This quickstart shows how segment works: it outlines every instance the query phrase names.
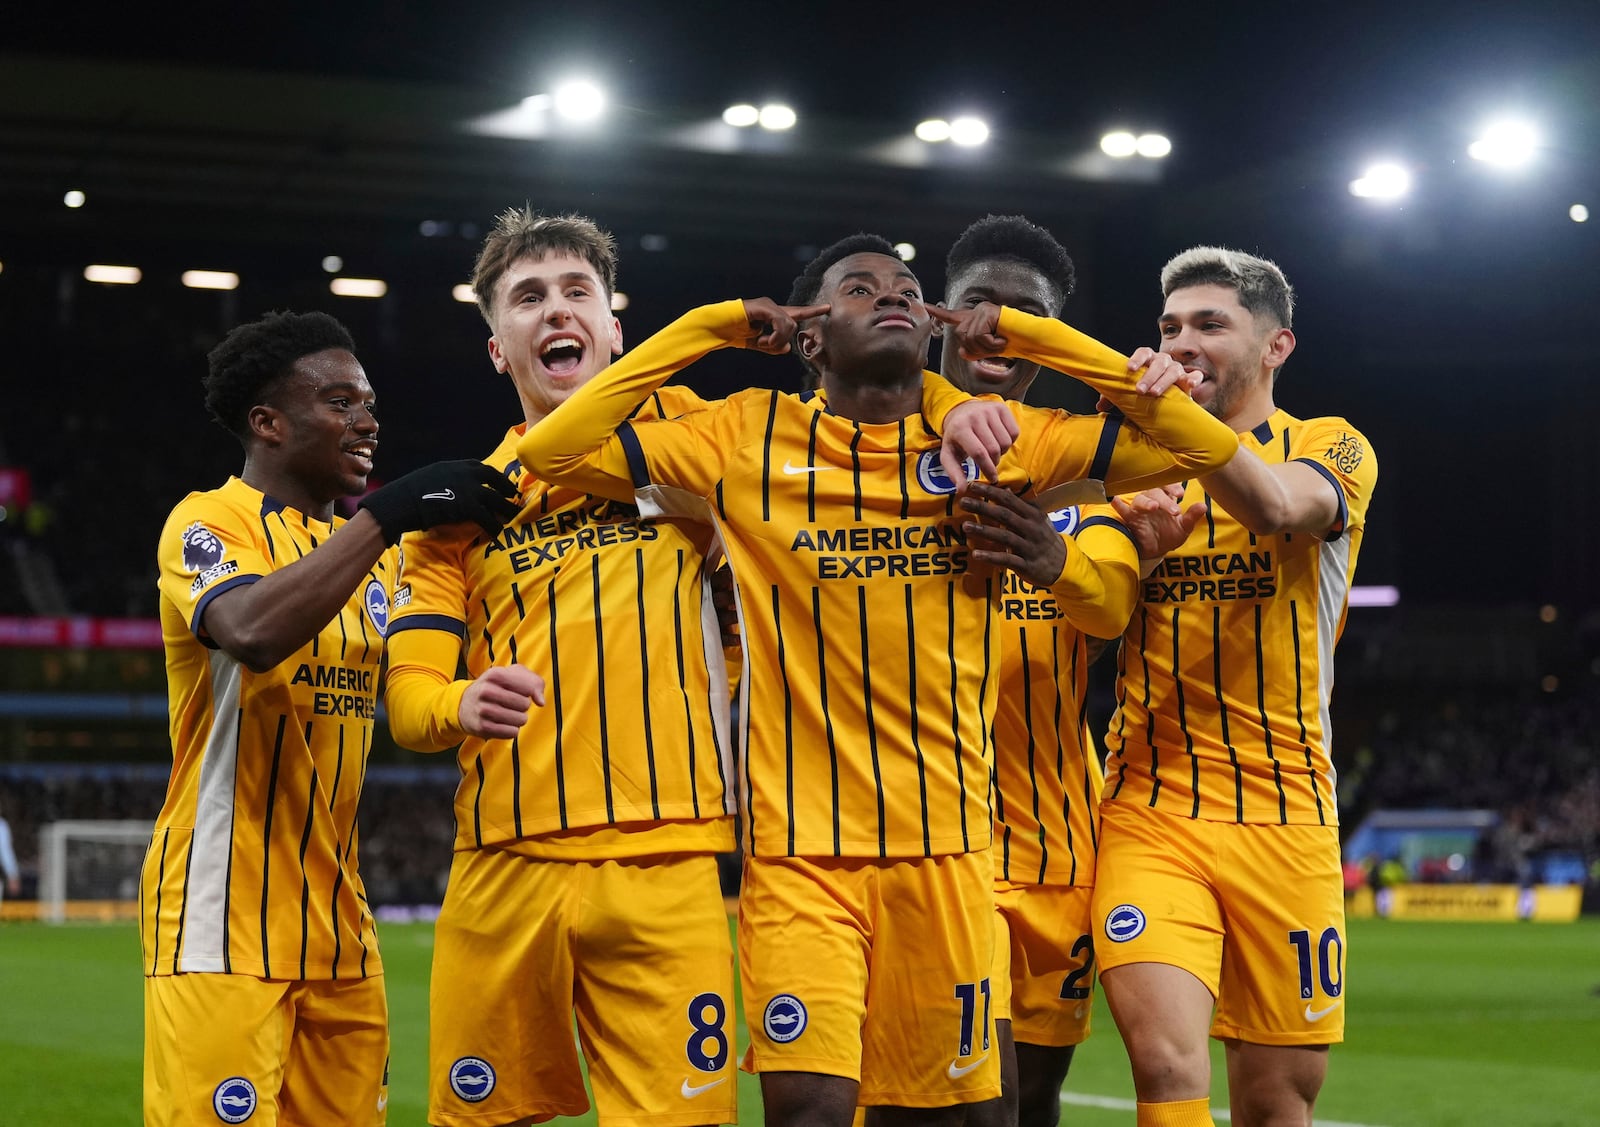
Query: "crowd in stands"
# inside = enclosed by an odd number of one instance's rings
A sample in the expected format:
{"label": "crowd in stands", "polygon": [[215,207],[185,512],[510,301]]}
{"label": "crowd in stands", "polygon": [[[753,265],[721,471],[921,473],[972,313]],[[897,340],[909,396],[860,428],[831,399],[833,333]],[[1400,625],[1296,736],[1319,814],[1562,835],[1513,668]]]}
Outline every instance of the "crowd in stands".
{"label": "crowd in stands", "polygon": [[[1529,859],[1556,849],[1580,855],[1588,867],[1600,861],[1600,707],[1590,694],[1519,696],[1496,693],[1457,693],[1384,705],[1354,734],[1348,723],[1339,759],[1342,819],[1348,833],[1366,812],[1382,808],[1475,808],[1499,811],[1501,823],[1481,844],[1474,876],[1500,880],[1527,880]],[[372,904],[438,904],[449,873],[454,833],[452,798],[457,777],[453,765],[404,766],[384,763],[369,767],[361,804],[359,846],[363,876]],[[10,821],[28,890],[37,876],[40,825],[62,819],[153,819],[164,799],[166,764],[73,766],[69,764],[8,764],[0,760],[0,809]]]}

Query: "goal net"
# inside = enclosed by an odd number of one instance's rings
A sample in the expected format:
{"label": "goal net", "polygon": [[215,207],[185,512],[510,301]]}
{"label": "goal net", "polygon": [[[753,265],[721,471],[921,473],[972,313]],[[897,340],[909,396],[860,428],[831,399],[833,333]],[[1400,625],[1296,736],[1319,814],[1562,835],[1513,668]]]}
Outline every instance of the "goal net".
{"label": "goal net", "polygon": [[75,820],[46,823],[40,830],[39,914],[41,919],[53,923],[79,918],[125,918],[135,916],[142,863],[153,831],[152,821]]}

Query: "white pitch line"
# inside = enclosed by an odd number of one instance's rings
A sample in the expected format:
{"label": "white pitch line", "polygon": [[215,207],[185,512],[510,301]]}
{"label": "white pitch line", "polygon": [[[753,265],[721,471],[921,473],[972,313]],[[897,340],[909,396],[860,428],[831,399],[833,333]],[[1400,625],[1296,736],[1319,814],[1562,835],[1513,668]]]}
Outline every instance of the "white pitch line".
{"label": "white pitch line", "polygon": [[[1100,1096],[1070,1092],[1063,1092],[1060,1097],[1061,1103],[1112,1110],[1134,1112],[1137,1106],[1135,1101],[1122,1098]],[[1377,1127],[1377,1125],[1362,1124],[1316,1118],[1315,1122],[1318,1127]],[[1231,1113],[1225,1109],[1210,1109],[1214,1120],[1231,1121]]]}

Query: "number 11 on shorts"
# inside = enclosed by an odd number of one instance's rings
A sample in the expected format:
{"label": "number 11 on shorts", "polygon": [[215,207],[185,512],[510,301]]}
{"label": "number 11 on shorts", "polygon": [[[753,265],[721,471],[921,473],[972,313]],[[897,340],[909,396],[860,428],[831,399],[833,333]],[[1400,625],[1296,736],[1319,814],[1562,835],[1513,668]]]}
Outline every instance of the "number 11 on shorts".
{"label": "number 11 on shorts", "polygon": [[991,1009],[991,987],[989,977],[977,983],[964,983],[955,985],[954,995],[961,1003],[962,1007],[958,1058],[972,1055],[977,1011],[977,996],[981,992],[983,1000],[982,1029],[982,1048],[986,1053],[990,1047]]}

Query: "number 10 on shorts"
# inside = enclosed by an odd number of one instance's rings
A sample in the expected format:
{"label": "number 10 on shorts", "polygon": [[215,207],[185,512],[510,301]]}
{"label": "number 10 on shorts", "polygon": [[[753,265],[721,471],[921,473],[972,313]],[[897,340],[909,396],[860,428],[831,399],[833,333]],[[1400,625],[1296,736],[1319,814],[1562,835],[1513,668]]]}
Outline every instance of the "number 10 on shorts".
{"label": "number 10 on shorts", "polygon": [[972,1055],[977,1011],[977,997],[981,993],[983,1001],[982,1026],[982,1048],[986,1053],[990,1047],[991,1009],[991,987],[989,977],[977,983],[962,983],[955,986],[954,995],[962,1005],[958,1058]]}

